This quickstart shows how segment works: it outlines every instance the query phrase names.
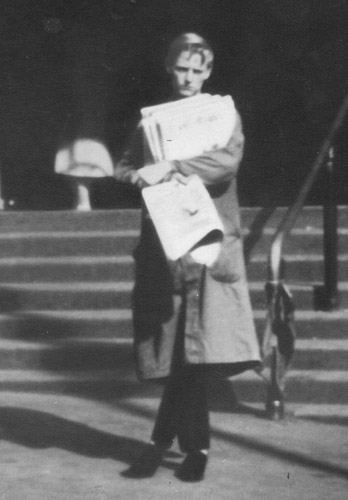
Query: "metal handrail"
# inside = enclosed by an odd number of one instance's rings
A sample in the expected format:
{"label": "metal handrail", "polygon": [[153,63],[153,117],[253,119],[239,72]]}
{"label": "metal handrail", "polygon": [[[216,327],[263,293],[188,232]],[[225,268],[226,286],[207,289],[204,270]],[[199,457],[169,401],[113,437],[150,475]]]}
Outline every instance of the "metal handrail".
{"label": "metal handrail", "polygon": [[336,135],[342,124],[348,112],[348,93],[347,93],[327,135],[323,143],[318,155],[311,168],[301,188],[297,197],[294,202],[289,208],[282,220],[273,238],[268,260],[269,264],[270,281],[274,283],[279,283],[280,279],[282,258],[282,249],[285,238],[289,234],[303,207],[307,196],[314,183],[319,172],[324,162],[332,152],[331,152]]}
{"label": "metal handrail", "polygon": [[[294,310],[292,297],[284,284],[284,271],[282,255],[282,246],[304,205],[305,200],[324,162],[327,161],[327,170],[330,174],[330,180],[329,185],[332,197],[333,186],[332,177],[334,150],[333,146],[336,135],[342,124],[348,112],[348,93],[347,93],[317,156],[294,202],[287,211],[273,237],[268,262],[269,281],[266,285],[266,291],[268,306],[268,313],[262,346],[262,352],[264,368],[268,368],[268,390],[266,408],[266,412],[271,419],[278,419],[284,417],[284,392],[286,372],[291,363],[295,347]],[[324,217],[325,279],[324,294],[322,289],[318,288],[317,295],[320,299],[322,308],[329,310],[336,306],[337,289],[337,208],[335,203],[330,199],[324,203]],[[334,253],[334,255],[325,255],[328,253]]]}

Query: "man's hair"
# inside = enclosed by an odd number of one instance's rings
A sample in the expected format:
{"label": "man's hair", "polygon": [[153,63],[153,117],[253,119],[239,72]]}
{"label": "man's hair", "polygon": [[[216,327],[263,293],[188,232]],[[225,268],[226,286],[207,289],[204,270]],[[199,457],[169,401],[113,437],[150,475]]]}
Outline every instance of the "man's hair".
{"label": "man's hair", "polygon": [[213,65],[214,54],[212,49],[208,42],[202,37],[194,33],[184,33],[173,40],[169,47],[168,53],[166,59],[166,64],[167,68],[171,68],[174,65],[181,53],[185,52],[189,52],[190,56],[194,54],[199,54],[202,60],[202,64],[206,64],[208,69],[211,69]]}

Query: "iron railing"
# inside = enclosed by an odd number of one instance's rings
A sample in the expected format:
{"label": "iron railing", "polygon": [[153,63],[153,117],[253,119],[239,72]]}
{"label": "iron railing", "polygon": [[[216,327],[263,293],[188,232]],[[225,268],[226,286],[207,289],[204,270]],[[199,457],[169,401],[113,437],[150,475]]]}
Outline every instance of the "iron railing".
{"label": "iron railing", "polygon": [[[268,282],[266,286],[266,290],[268,309],[268,323],[270,330],[270,334],[277,341],[273,345],[270,364],[271,370],[267,407],[271,418],[281,418],[284,410],[284,379],[286,368],[294,349],[294,334],[291,343],[290,336],[294,331],[290,323],[293,319],[292,313],[294,309],[291,296],[284,284],[284,263],[282,255],[284,241],[294,225],[304,205],[306,199],[316,179],[324,164],[326,165],[326,176],[325,183],[327,191],[323,205],[324,249],[324,285],[314,289],[314,305],[315,309],[331,310],[338,306],[337,264],[337,205],[335,199],[334,176],[333,168],[334,164],[334,145],[336,137],[348,113],[348,93],[344,99],[315,160],[294,202],[287,211],[273,237],[268,258]],[[287,347],[288,352],[284,352],[281,343]],[[287,337],[282,339],[283,331]],[[286,296],[286,301],[282,300]]]}

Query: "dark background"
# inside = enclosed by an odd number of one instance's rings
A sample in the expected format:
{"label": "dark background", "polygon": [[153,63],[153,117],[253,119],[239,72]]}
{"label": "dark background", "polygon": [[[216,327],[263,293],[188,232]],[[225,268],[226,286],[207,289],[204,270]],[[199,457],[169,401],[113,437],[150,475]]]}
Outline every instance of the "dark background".
{"label": "dark background", "polygon": [[[215,50],[216,64],[207,91],[232,94],[242,115],[247,140],[245,156],[239,179],[240,198],[244,205],[289,204],[311,165],[347,90],[348,66],[348,1],[341,0],[132,0],[2,0],[0,25],[0,154],[3,198],[15,209],[53,209],[70,208],[74,200],[66,179],[53,174],[54,155],[59,146],[76,137],[95,137],[106,141],[115,157],[119,157],[140,107],[165,97],[169,83],[162,64],[170,40],[183,31],[197,31],[208,38]],[[136,198],[109,179],[94,182],[92,197],[95,208],[105,208],[136,203]],[[348,126],[344,126],[336,144],[337,202],[348,203],[347,148]],[[325,183],[320,177],[307,203],[321,203]]]}

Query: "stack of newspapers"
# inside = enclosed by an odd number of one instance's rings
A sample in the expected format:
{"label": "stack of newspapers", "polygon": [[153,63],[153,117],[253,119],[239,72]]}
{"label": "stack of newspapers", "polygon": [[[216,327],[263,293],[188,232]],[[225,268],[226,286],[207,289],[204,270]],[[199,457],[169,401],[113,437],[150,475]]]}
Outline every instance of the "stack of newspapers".
{"label": "stack of newspapers", "polygon": [[139,170],[139,174],[150,186],[143,189],[142,194],[167,258],[174,261],[189,253],[196,262],[211,266],[220,252],[224,229],[215,206],[200,178],[196,175],[189,178],[183,183],[174,179],[168,182],[161,182],[165,177],[166,162],[189,159],[226,146],[233,133],[236,121],[236,112],[232,97],[204,94],[193,97],[142,109],[142,125],[147,148],[149,152],[150,164]]}
{"label": "stack of newspapers", "polygon": [[200,94],[193,97],[141,109],[144,135],[153,160],[157,162],[163,160],[181,160],[191,158],[212,150],[226,146],[235,126],[236,118],[236,112],[232,97],[224,96],[205,94]]}

